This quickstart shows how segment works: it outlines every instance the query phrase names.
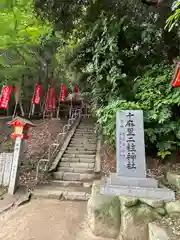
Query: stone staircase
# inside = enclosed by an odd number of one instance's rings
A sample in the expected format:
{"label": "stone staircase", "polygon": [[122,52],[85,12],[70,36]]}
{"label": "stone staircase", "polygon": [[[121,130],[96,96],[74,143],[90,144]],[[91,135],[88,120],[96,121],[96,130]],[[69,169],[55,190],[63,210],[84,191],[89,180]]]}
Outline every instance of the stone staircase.
{"label": "stone staircase", "polygon": [[53,179],[48,185],[39,186],[34,190],[33,195],[36,197],[43,197],[54,198],[64,200],[88,200],[91,191],[92,181],[98,176],[95,173],[95,164],[97,144],[97,137],[94,131],[94,123],[92,119],[85,119],[83,118],[80,123],[71,139],[69,144],[60,160],[56,170],[53,174]]}

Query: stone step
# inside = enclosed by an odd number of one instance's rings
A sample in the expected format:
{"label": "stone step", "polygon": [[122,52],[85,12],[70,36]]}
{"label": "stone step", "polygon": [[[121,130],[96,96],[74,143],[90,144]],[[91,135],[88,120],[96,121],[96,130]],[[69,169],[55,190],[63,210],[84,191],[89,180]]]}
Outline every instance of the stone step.
{"label": "stone step", "polygon": [[83,123],[79,123],[81,124],[77,127],[80,128],[89,128],[94,129],[95,125],[91,123],[85,123],[87,124]]}
{"label": "stone step", "polygon": [[95,126],[95,122],[91,121],[80,121],[82,122],[78,125],[81,126]]}
{"label": "stone step", "polygon": [[94,163],[90,163],[76,162],[78,163],[74,162],[76,163],[72,162],[60,162],[59,166],[61,167],[65,167],[78,168],[93,169],[94,169],[94,165],[96,165]]}
{"label": "stone step", "polygon": [[93,139],[94,138],[95,140],[96,136],[96,135],[92,133],[87,133],[81,132],[83,133],[78,132],[74,132],[76,133],[72,136],[74,137],[78,137],[77,138],[81,137],[88,138],[92,138]]}
{"label": "stone step", "polygon": [[84,128],[78,129],[80,128],[76,129],[76,134],[77,132],[84,133],[95,133],[94,129],[88,129],[86,128],[82,129]]}
{"label": "stone step", "polygon": [[95,121],[85,121],[81,122],[79,126],[86,126],[87,125],[91,126],[95,126]]}
{"label": "stone step", "polygon": [[54,180],[51,182],[49,183],[53,186],[66,187],[78,187],[83,186],[85,188],[91,188],[93,183],[92,181],[83,181],[85,182],[81,181],[70,181],[58,180]]}
{"label": "stone step", "polygon": [[81,121],[79,125],[80,126],[88,125],[91,126],[95,126],[95,122],[91,121]]}
{"label": "stone step", "polygon": [[76,151],[80,152],[85,151],[91,151],[96,152],[96,147],[84,146],[74,146],[72,145],[68,147],[67,150],[68,152],[68,150],[76,152]]}
{"label": "stone step", "polygon": [[82,143],[74,142],[70,142],[68,146],[75,147],[91,147],[96,148],[97,144],[95,143],[90,143],[86,142]]}
{"label": "stone step", "polygon": [[92,136],[96,136],[96,134],[88,132],[75,132],[74,136],[88,136],[86,137]]}
{"label": "stone step", "polygon": [[95,123],[91,122],[81,122],[79,125],[79,127],[87,126],[94,127],[95,127]]}
{"label": "stone step", "polygon": [[94,138],[78,137],[73,137],[71,140],[71,141],[75,142],[73,141],[78,142],[83,142],[88,143],[88,142],[92,143],[96,143],[97,142],[97,138],[96,137]]}
{"label": "stone step", "polygon": [[73,137],[71,140],[71,142],[75,143],[75,142],[79,144],[80,141],[80,143],[83,142],[87,144],[89,143],[92,144],[98,143],[97,142],[97,138],[93,138],[79,137]]}
{"label": "stone step", "polygon": [[95,132],[95,129],[91,127],[87,126],[88,127],[79,127],[75,130],[78,131],[82,131],[89,132],[87,131],[94,132]]}
{"label": "stone step", "polygon": [[80,132],[81,134],[81,132],[86,133],[95,133],[95,130],[94,129],[90,129],[86,127],[84,128],[78,128],[77,127],[76,132]]}
{"label": "stone step", "polygon": [[61,160],[61,162],[75,162],[73,163],[77,162],[76,163],[80,162],[81,164],[81,162],[84,163],[94,163],[95,161],[95,157],[91,159],[92,158],[73,158],[63,157]]}
{"label": "stone step", "polygon": [[90,141],[83,140],[85,141],[81,140],[81,143],[79,140],[75,140],[75,138],[72,142],[72,139],[69,145],[72,145],[77,146],[75,145],[80,146],[92,146],[96,147],[97,144],[96,141],[91,142],[93,141],[90,142]]}
{"label": "stone step", "polygon": [[92,141],[96,142],[97,140],[97,138],[95,137],[79,136],[72,136],[74,137],[70,140],[83,141],[87,141],[85,142]]}
{"label": "stone step", "polygon": [[72,138],[72,139],[75,138],[80,139],[78,140],[83,139],[81,140],[87,139],[87,141],[92,140],[96,141],[97,137],[97,136],[93,134],[89,135],[86,135],[82,133],[83,134],[77,133],[78,134],[75,133]]}
{"label": "stone step", "polygon": [[90,123],[93,124],[91,123],[95,124],[95,118],[94,120],[91,116],[90,118],[82,118],[81,123],[82,124]]}
{"label": "stone step", "polygon": [[95,134],[96,135],[95,131],[91,131],[86,129],[76,129],[75,133],[82,133],[91,134]]}
{"label": "stone step", "polygon": [[93,131],[91,130],[95,131],[94,125],[82,125],[84,126],[80,125],[79,125],[77,129],[80,130],[88,130]]}
{"label": "stone step", "polygon": [[95,145],[86,144],[82,145],[84,144],[79,145],[73,144],[69,144],[68,147],[70,149],[85,149],[90,151],[95,150],[96,150],[96,145],[94,144]]}
{"label": "stone step", "polygon": [[85,144],[88,145],[96,145],[97,143],[96,139],[88,140],[90,139],[78,139],[72,138],[71,142],[70,143],[70,144],[85,145]]}
{"label": "stone step", "polygon": [[89,186],[89,188],[81,186],[69,187],[65,187],[53,186],[50,184],[46,185],[39,186],[33,190],[32,195],[33,198],[44,198],[61,200],[80,201],[86,201],[88,200],[90,196],[90,192],[91,188]]}
{"label": "stone step", "polygon": [[95,137],[94,139],[90,138],[74,138],[74,136],[71,140],[70,145],[71,143],[79,145],[83,143],[84,144],[88,144],[86,145],[90,144],[95,145],[97,144],[97,140]]}
{"label": "stone step", "polygon": [[74,135],[71,140],[75,140],[81,142],[97,142],[97,137],[96,136],[92,136],[82,135],[83,136],[78,135]]}
{"label": "stone step", "polygon": [[96,130],[92,127],[88,126],[86,127],[78,127],[76,131],[79,131],[77,130],[81,131],[83,131],[81,130],[88,132],[86,131],[94,132]]}
{"label": "stone step", "polygon": [[67,149],[65,152],[65,154],[73,154],[77,155],[78,154],[87,155],[91,155],[96,153],[96,150],[87,150],[83,151],[77,150],[79,151],[75,150],[71,149],[73,150],[69,149]]}
{"label": "stone step", "polygon": [[79,168],[65,167],[58,167],[57,171],[59,172],[63,172],[78,173],[93,173],[94,172],[94,168],[89,169],[91,168],[81,168],[83,167]]}
{"label": "stone step", "polygon": [[97,142],[97,137],[92,135],[91,136],[89,135],[75,135],[77,134],[73,135],[72,139],[70,140],[72,141],[85,142],[89,143],[87,142],[94,142],[92,143]]}
{"label": "stone step", "polygon": [[97,148],[97,146],[95,145],[82,145],[84,144],[79,145],[73,144],[69,144],[68,149],[77,150],[90,150],[90,151],[98,149]]}
{"label": "stone step", "polygon": [[75,135],[80,135],[93,136],[97,136],[97,134],[93,132],[79,131],[76,130],[74,134]]}
{"label": "stone step", "polygon": [[54,179],[59,180],[77,181],[80,181],[93,180],[95,176],[95,173],[82,173],[66,172],[61,172],[57,171],[59,172],[54,172],[53,175],[54,175]]}
{"label": "stone step", "polygon": [[92,128],[91,130],[86,128],[82,129],[78,129],[80,128],[76,129],[76,134],[77,132],[84,133],[95,133],[95,132]]}
{"label": "stone step", "polygon": [[95,154],[86,154],[88,155],[82,154],[67,154],[65,151],[65,155],[64,153],[63,157],[71,159],[69,158],[84,158],[95,159]]}

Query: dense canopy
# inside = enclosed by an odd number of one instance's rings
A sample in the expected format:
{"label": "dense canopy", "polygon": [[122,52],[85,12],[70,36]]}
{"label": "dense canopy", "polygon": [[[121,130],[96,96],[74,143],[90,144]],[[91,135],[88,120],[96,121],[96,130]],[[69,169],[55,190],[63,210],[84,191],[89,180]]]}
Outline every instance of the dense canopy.
{"label": "dense canopy", "polygon": [[98,126],[107,141],[115,148],[115,113],[117,109],[139,108],[144,109],[147,146],[163,158],[178,148],[180,136],[179,107],[180,94],[179,89],[171,89],[170,83],[173,72],[172,63],[179,57],[180,45],[179,20],[180,4],[171,0],[66,0],[57,1],[53,0],[41,0],[29,1],[25,0],[11,1],[2,0],[0,14],[0,25],[1,29],[0,38],[0,70],[1,84],[6,80],[10,82],[19,82],[24,84],[23,92],[28,92],[25,85],[32,85],[40,80],[46,90],[48,84],[59,84],[70,81],[75,85],[80,86],[82,92],[88,96],[91,101],[94,113],[98,120]]}

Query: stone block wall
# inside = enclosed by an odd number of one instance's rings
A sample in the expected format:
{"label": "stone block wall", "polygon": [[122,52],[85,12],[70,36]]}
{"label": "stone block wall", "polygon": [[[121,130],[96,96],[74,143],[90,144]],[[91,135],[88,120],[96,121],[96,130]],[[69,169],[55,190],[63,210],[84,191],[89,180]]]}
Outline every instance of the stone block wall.
{"label": "stone block wall", "polygon": [[[164,232],[164,237],[158,227],[156,229],[157,233],[152,236],[152,231],[150,231],[149,223],[154,223],[152,222],[158,221],[167,216],[174,216],[180,213],[180,201],[170,202],[166,203],[161,200],[154,200],[133,198],[127,197],[106,196],[100,194],[100,181],[95,181],[92,188],[92,193],[90,198],[88,202],[88,223],[89,227],[94,235],[113,239],[134,240],[167,240],[171,238],[165,238],[166,234]],[[158,238],[160,232],[163,238]],[[151,229],[155,225],[150,225]]]}

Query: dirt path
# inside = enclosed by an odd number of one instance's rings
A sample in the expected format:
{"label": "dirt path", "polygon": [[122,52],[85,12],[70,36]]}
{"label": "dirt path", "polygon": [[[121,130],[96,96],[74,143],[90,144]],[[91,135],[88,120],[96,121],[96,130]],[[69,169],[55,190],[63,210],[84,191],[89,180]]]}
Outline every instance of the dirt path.
{"label": "dirt path", "polygon": [[52,200],[33,200],[28,204],[23,206],[6,213],[0,216],[0,240],[52,240],[103,240],[105,239],[93,237],[90,232],[86,230],[85,226],[86,210],[86,203],[82,202],[63,202]]}

